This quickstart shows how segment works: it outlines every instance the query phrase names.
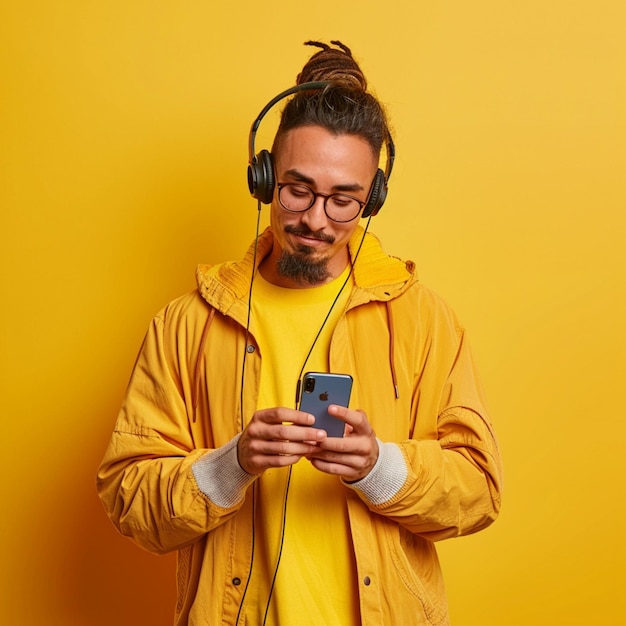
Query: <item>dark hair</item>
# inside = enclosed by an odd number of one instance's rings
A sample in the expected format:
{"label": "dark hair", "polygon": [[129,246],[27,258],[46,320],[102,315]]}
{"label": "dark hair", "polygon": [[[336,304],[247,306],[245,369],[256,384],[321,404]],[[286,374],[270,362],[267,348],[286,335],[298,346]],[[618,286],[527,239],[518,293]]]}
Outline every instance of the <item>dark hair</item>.
{"label": "dark hair", "polygon": [[320,126],[335,134],[347,134],[356,135],[366,140],[377,158],[384,144],[390,137],[386,116],[383,107],[375,97],[367,91],[367,82],[360,68],[352,56],[351,50],[339,41],[330,41],[339,48],[333,48],[326,44],[314,41],[309,41],[304,44],[321,48],[305,65],[297,78],[297,84],[313,81],[327,81],[331,84],[320,90],[298,92],[286,105],[281,116],[281,121],[275,138],[273,151],[277,148],[282,137],[292,129],[304,126]]}

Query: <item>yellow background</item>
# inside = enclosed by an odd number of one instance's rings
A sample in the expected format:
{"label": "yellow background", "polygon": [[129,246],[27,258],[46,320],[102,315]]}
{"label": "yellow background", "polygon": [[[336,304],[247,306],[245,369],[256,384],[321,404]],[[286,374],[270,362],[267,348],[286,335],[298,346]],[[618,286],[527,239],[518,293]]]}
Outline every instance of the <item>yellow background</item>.
{"label": "yellow background", "polygon": [[[194,287],[195,263],[238,258],[253,238],[256,208],[245,187],[249,124],[269,99],[290,85],[311,51],[301,44],[308,38],[339,38],[352,47],[379,98],[387,103],[396,133],[398,155],[387,204],[371,226],[390,252],[415,259],[422,279],[451,303],[468,327],[492,405],[505,460],[507,490],[500,520],[485,533],[440,544],[454,626],[619,624],[626,620],[624,447],[626,162],[626,9],[622,0],[433,1],[201,2],[53,0],[4,3],[0,10],[1,374],[1,623],[10,625],[115,626],[171,623],[174,599],[174,558],[149,555],[116,534],[95,496],[94,475],[109,436],[137,350],[151,316],[169,300]],[[274,121],[269,118],[257,146],[268,147]]]}

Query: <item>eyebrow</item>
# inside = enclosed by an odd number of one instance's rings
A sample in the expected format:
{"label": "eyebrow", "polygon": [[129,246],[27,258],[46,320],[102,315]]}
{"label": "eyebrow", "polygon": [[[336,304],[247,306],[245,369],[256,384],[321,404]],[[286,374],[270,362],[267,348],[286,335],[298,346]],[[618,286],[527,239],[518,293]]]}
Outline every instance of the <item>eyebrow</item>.
{"label": "eyebrow", "polygon": [[[285,172],[284,175],[298,182],[302,182],[315,187],[315,181],[301,172],[295,169],[290,169]],[[337,191],[349,191],[353,192],[358,191],[362,191],[365,189],[358,183],[347,183],[345,184],[340,184],[332,186],[332,190]]]}

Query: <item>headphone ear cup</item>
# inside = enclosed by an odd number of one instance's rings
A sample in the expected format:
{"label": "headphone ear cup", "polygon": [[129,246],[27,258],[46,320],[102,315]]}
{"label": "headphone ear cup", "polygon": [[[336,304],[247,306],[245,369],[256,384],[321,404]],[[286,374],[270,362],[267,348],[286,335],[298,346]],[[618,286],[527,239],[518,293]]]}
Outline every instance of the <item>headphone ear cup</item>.
{"label": "headphone ear cup", "polygon": [[385,201],[387,193],[387,185],[384,173],[381,169],[378,169],[373,180],[369,197],[367,204],[364,209],[362,215],[363,218],[374,216],[378,213]]}
{"label": "headphone ear cup", "polygon": [[259,154],[254,157],[248,166],[248,184],[249,190],[252,196],[264,204],[270,204],[273,197],[275,182],[273,163],[271,155],[267,150],[262,150]]}

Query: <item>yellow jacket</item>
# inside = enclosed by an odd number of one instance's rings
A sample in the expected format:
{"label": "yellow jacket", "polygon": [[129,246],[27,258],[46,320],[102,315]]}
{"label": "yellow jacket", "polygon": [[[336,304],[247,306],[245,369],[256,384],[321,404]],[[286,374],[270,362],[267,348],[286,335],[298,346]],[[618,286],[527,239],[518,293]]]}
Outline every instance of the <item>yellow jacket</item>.
{"label": "yellow jacket", "polygon": [[[359,583],[359,594],[362,624],[445,625],[449,622],[444,586],[434,544],[436,540],[472,533],[490,525],[500,509],[501,467],[499,452],[464,331],[447,305],[415,278],[413,264],[385,255],[374,236],[367,234],[354,267],[355,286],[346,311],[335,328],[330,349],[331,371],[351,374],[354,380],[351,407],[364,409],[382,445],[379,463],[367,478],[345,487]],[[198,290],[174,301],[154,318],[144,341],[107,451],[98,473],[97,488],[107,513],[120,531],[151,552],[178,551],[176,625],[235,624],[250,569],[252,536],[251,477],[236,464],[236,440],[243,427],[241,415],[251,416],[256,406],[261,357],[253,336],[246,337],[247,302],[253,259],[252,246],[242,261],[198,268]],[[259,238],[258,260],[271,250],[272,236],[269,230]],[[360,227],[349,243],[352,259],[364,233]],[[243,404],[241,408],[242,360],[246,353]]]}

